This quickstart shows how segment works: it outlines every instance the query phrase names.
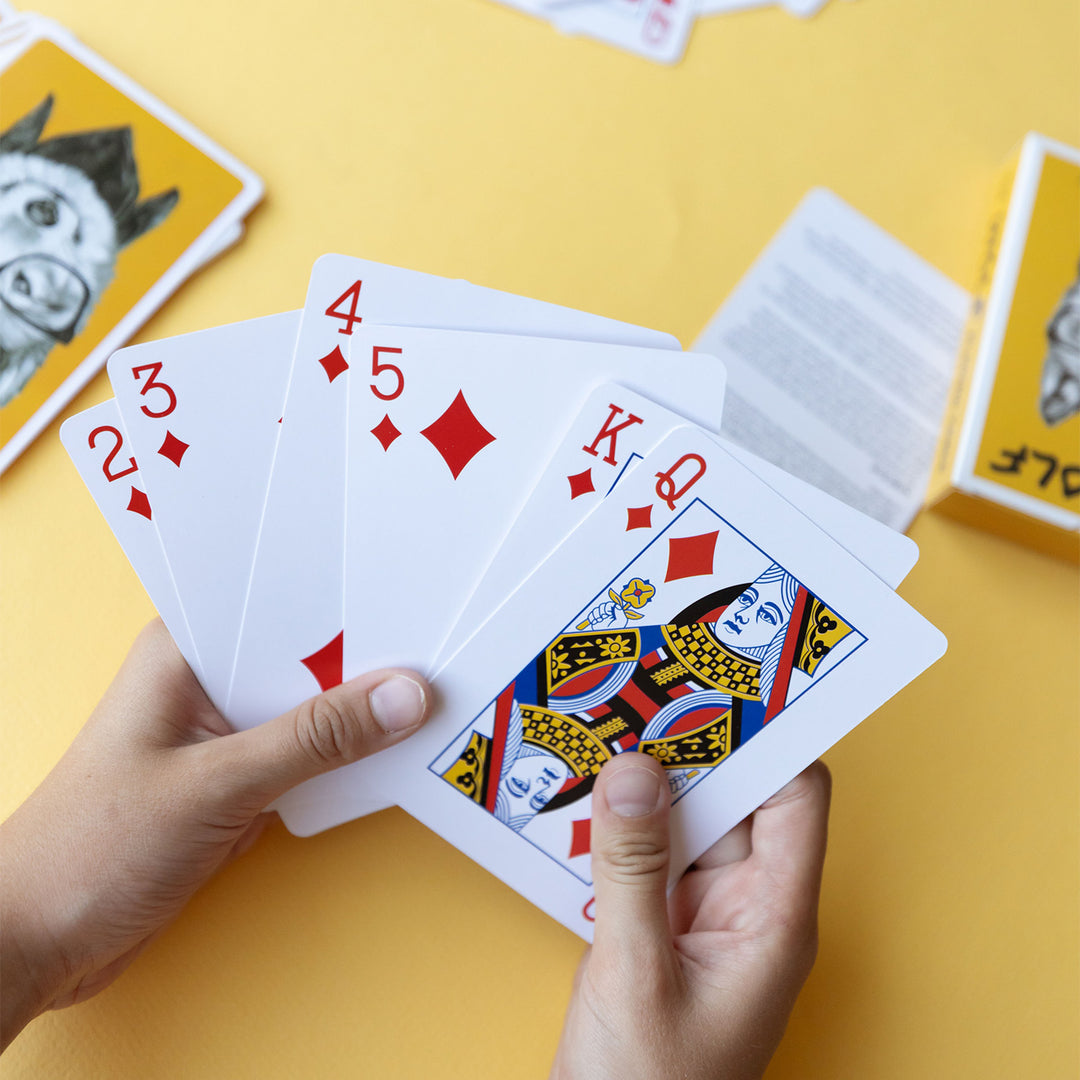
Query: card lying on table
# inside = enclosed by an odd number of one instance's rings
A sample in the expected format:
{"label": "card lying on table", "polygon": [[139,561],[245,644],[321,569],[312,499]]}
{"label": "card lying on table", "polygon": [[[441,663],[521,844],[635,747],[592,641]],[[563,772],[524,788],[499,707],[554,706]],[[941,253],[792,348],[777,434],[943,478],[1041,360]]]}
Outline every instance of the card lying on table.
{"label": "card lying on table", "polygon": [[944,653],[945,638],[862,565],[697,429],[683,427],[664,440],[527,580],[434,679],[442,708],[423,730],[399,748],[399,802],[404,808],[575,932],[590,939],[593,897],[589,861],[590,791],[603,761],[628,750],[650,753],[667,769],[673,793],[673,879],[718,838]]}
{"label": "card lying on table", "polygon": [[4,470],[118,347],[184,280],[241,236],[243,219],[263,195],[260,178],[174,112],[50,20],[26,13],[6,24],[0,38],[0,222],[0,473]]}

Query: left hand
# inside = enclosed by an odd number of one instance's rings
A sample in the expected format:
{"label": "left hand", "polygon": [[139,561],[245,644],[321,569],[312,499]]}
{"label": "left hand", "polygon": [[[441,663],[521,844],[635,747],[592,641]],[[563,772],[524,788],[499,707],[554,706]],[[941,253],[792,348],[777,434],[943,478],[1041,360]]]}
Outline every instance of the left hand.
{"label": "left hand", "polygon": [[426,717],[431,692],[419,675],[394,669],[371,673],[317,696],[267,724],[234,734],[211,704],[160,620],[142,632],[109,690],[67,752],[33,795],[0,828],[5,868],[0,883],[2,989],[0,1019],[4,1047],[36,1013],[86,999],[110,983],[181,909],[190,897],[219,867],[250,848],[265,825],[264,807],[296,784],[399,742],[418,728]]}

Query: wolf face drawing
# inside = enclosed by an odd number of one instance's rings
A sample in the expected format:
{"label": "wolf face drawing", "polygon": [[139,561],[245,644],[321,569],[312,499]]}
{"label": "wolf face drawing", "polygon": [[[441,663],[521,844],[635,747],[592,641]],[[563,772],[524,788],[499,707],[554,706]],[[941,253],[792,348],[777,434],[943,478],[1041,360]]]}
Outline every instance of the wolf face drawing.
{"label": "wolf face drawing", "polygon": [[1047,326],[1047,349],[1041,376],[1039,408],[1043,419],[1048,426],[1057,425],[1080,411],[1080,275],[1064,293]]}
{"label": "wolf face drawing", "polygon": [[81,331],[114,275],[118,253],[124,247],[161,223],[178,203],[179,191],[175,188],[141,201],[130,127],[101,129],[40,139],[54,104],[51,95],[0,136],[0,407],[17,396],[57,342],[68,343]]}

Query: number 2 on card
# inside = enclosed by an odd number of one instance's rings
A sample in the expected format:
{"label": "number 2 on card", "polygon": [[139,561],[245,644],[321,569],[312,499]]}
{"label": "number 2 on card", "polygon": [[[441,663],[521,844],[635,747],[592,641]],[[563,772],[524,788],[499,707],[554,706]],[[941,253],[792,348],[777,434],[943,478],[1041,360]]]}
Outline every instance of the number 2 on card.
{"label": "number 2 on card", "polygon": [[110,483],[137,470],[136,462],[133,457],[129,458],[129,466],[117,472],[111,472],[110,468],[119,451],[123,445],[123,437],[118,429],[109,425],[104,425],[96,428],[89,434],[88,443],[90,449],[95,449],[98,437],[105,433],[112,435],[116,441],[106,456],[102,468],[103,474]]}

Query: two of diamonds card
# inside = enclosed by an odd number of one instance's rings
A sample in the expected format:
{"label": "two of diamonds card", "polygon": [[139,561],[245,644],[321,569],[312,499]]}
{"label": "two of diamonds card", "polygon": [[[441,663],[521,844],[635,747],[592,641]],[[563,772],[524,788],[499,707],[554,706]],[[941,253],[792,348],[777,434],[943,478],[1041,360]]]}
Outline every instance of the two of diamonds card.
{"label": "two of diamonds card", "polygon": [[915,560],[911,542],[717,438],[725,373],[713,357],[681,353],[668,335],[476,286],[340,256],[326,256],[314,268],[304,309],[122,350],[108,364],[117,399],[68,420],[61,438],[208,696],[237,728],[260,723],[333,684],[374,667],[401,663],[433,675],[439,706],[427,729],[404,745],[301,786],[277,804],[290,830],[304,835],[398,802],[580,934],[589,935],[588,805],[596,770],[615,752],[646,751],[666,765],[676,800],[676,838],[682,866],[932,661],[942,647],[939,635],[891,592]]}

